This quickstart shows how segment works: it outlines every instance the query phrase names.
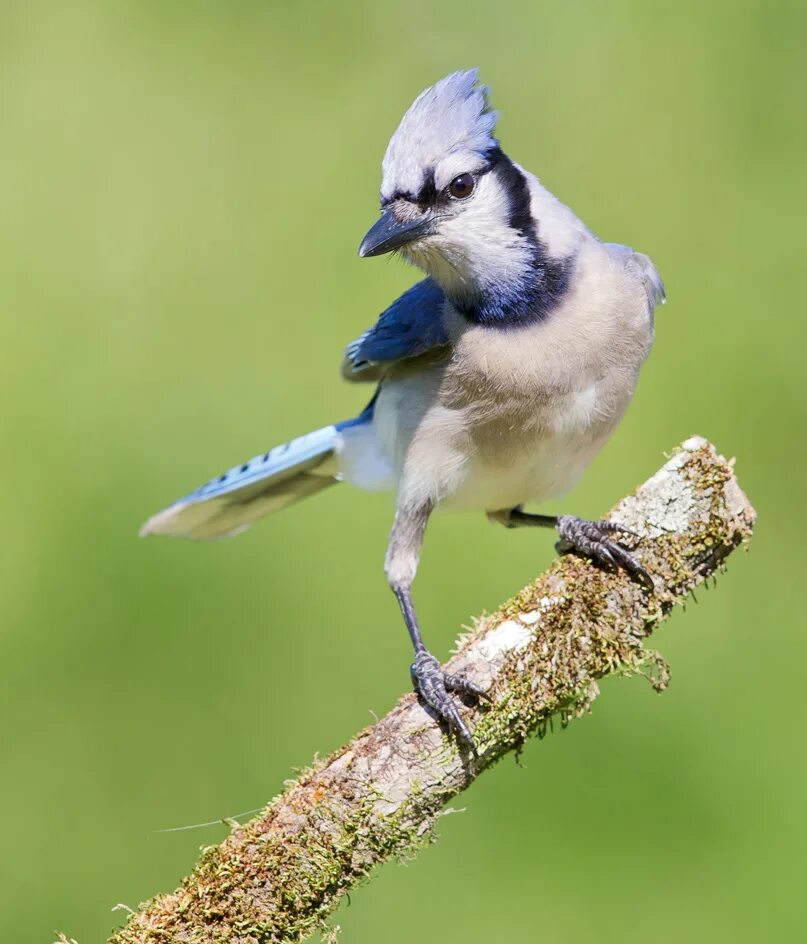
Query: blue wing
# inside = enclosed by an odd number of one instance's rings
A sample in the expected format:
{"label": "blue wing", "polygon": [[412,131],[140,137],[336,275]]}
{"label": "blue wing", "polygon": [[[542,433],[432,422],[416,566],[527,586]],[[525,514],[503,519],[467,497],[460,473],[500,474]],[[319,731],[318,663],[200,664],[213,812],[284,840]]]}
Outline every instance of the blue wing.
{"label": "blue wing", "polygon": [[408,290],[381,314],[376,324],[347,347],[342,369],[343,375],[349,380],[375,380],[383,373],[383,365],[420,355],[430,350],[445,346],[450,342],[443,323],[444,293],[434,281],[426,278]]}

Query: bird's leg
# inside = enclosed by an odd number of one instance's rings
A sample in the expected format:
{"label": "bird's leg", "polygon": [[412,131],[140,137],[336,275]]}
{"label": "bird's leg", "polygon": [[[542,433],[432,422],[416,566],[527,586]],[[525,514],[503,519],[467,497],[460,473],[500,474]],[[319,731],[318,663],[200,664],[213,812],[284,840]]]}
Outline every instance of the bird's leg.
{"label": "bird's leg", "polygon": [[464,695],[476,700],[487,697],[483,691],[461,676],[445,672],[438,661],[425,647],[411,596],[411,587],[419,560],[420,550],[431,509],[430,505],[407,506],[403,505],[398,508],[391,534],[385,562],[385,568],[390,585],[398,600],[414,650],[414,660],[410,668],[413,685],[423,701],[448,727],[468,750],[476,754],[473,738],[449,693]]}
{"label": "bird's leg", "polygon": [[623,525],[606,521],[592,521],[569,515],[554,516],[526,513],[519,506],[511,509],[488,514],[490,519],[501,523],[508,528],[525,527],[547,527],[556,529],[560,539],[555,546],[559,553],[578,553],[606,566],[623,569],[652,592],[654,588],[651,576],[628,550],[610,535],[621,533],[637,537],[635,533]]}

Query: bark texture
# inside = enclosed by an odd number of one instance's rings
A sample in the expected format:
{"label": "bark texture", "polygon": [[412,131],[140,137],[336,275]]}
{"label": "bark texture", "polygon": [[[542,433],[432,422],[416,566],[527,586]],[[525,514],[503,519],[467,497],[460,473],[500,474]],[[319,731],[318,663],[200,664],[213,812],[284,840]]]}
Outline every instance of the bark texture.
{"label": "bark texture", "polygon": [[756,514],[735,480],[732,465],[700,437],[689,438],[651,479],[620,502],[608,516],[642,535],[635,554],[654,579],[653,595],[621,573],[609,573],[575,557],[562,558],[495,613],[478,620],[474,630],[462,638],[448,668],[463,673],[489,693],[490,703],[463,711],[479,747],[478,759],[459,751],[410,693],[403,696],[389,714],[303,774],[249,823],[235,828],[221,844],[205,850],[199,863],[177,890],[146,902],[110,939],[110,944],[262,944],[297,941],[327,927],[326,918],[341,896],[386,858],[410,854],[429,837],[442,807],[506,752],[520,748],[529,735],[542,732],[555,714],[564,722],[586,711],[598,693],[597,680],[612,673],[644,673],[661,692],[669,676],[662,658],[643,647],[646,638],[692,588],[716,573],[732,550],[750,538]]}

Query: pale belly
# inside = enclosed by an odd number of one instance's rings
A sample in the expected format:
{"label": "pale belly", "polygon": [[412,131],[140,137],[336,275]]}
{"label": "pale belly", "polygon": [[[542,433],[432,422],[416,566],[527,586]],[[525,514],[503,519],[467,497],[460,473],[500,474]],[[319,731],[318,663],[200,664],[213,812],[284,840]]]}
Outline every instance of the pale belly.
{"label": "pale belly", "polygon": [[601,447],[602,442],[590,436],[565,434],[539,437],[533,441],[521,441],[518,452],[511,452],[507,462],[493,464],[473,455],[468,457],[464,475],[454,491],[445,497],[441,503],[448,508],[494,511],[510,508],[527,503],[537,503],[563,494],[575,484]]}
{"label": "pale belly", "polygon": [[[573,486],[614,430],[630,397],[626,387],[624,397],[615,398],[594,384],[544,402],[486,405],[477,399],[471,407],[456,409],[439,403],[436,390],[419,378],[405,378],[382,387],[374,423],[360,430],[362,461],[349,463],[351,456],[359,457],[359,436],[342,455],[346,478],[365,488],[398,487],[401,501],[426,502],[448,508],[495,511],[560,495]],[[365,475],[372,466],[377,471],[373,476]]]}

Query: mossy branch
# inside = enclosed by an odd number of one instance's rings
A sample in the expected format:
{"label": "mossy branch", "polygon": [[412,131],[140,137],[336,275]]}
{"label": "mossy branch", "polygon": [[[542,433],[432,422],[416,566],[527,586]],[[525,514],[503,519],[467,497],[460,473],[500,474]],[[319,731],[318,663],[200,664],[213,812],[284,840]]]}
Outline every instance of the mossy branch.
{"label": "mossy branch", "polygon": [[147,902],[110,939],[110,944],[259,944],[298,941],[326,927],[325,920],[341,896],[387,858],[410,853],[429,836],[442,806],[505,753],[519,748],[530,734],[543,731],[554,714],[564,722],[586,710],[598,692],[596,680],[615,672],[644,672],[659,691],[666,685],[667,671],[663,659],[643,647],[643,641],[689,591],[715,573],[732,550],[750,538],[756,514],[734,479],[732,468],[703,438],[688,439],[653,477],[614,509],[611,516],[643,536],[635,553],[654,578],[656,592],[652,595],[621,573],[607,573],[580,559],[566,556],[463,638],[449,668],[463,673],[490,692],[490,705],[466,711],[479,748],[479,758],[463,757],[411,694],[404,695],[387,716],[302,774],[256,818],[234,830],[220,845],[209,848],[178,890]]}

